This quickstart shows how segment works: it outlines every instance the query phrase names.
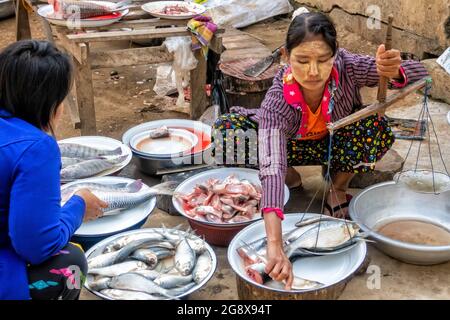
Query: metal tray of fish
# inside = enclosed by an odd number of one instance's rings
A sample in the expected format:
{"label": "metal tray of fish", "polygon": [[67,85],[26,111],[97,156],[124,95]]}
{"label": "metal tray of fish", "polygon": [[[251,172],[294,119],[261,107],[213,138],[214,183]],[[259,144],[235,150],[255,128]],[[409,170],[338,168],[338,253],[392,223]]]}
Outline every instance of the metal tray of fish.
{"label": "metal tray of fish", "polygon": [[88,260],[89,270],[85,286],[88,291],[105,300],[111,300],[184,299],[207,284],[213,275],[217,267],[217,260],[214,250],[202,239],[190,233],[176,229],[156,228],[150,228],[120,233],[110,237],[96,244],[85,253]]}
{"label": "metal tray of fish", "polygon": [[[99,136],[83,136],[79,137],[74,137],[61,140],[58,141],[58,144],[76,144],[108,151],[109,152],[114,152],[116,149],[121,151],[114,156],[110,156],[104,157],[110,160],[118,159],[119,162],[113,162],[113,165],[107,169],[99,173],[86,178],[107,176],[115,173],[121,170],[129,164],[132,159],[132,152],[130,148],[126,145],[115,139],[107,137]],[[72,178],[66,178],[62,177],[60,182],[64,183],[71,182],[78,179]],[[64,168],[64,157],[62,160]]]}
{"label": "metal tray of fish", "polygon": [[[154,209],[156,205],[156,197],[154,196],[147,201],[129,209],[109,215],[103,217],[96,220],[83,223],[75,232],[75,236],[80,237],[93,237],[106,236],[120,232],[136,225],[147,219]],[[135,182],[137,180],[121,177],[98,177],[96,178],[92,178],[80,180],[64,185],[61,187],[62,192],[78,184],[87,183],[95,183],[111,185],[118,184],[130,184]],[[144,184],[143,183],[141,189],[137,192],[144,192],[151,188]]]}
{"label": "metal tray of fish", "polygon": [[[235,175],[239,180],[247,180],[251,183],[260,187],[261,183],[258,176],[259,172],[258,170],[245,168],[221,168],[204,171],[191,177],[182,182],[175,190],[174,194],[188,194],[192,192],[196,186],[196,185],[204,183],[209,179],[218,179],[222,181],[231,175]],[[196,219],[189,216],[185,211],[182,204],[173,195],[172,200],[175,209],[186,218],[195,220],[203,224],[222,227],[226,228],[228,226],[232,227],[240,225],[246,225],[250,222],[218,223]],[[288,202],[290,195],[288,187],[285,184],[284,189],[284,205]],[[251,221],[252,222],[262,218],[259,213],[256,218]]]}
{"label": "metal tray of fish", "polygon": [[[284,294],[291,294],[302,293],[325,289],[348,279],[355,273],[364,261],[367,251],[367,246],[365,241],[359,241],[349,249],[335,254],[320,256],[301,257],[293,262],[293,268],[294,276],[300,279],[306,279],[305,289],[299,289],[288,291],[284,289],[284,285],[277,282],[271,281],[261,284],[248,277],[243,260],[239,254],[237,249],[241,248],[243,243],[250,244],[255,241],[262,238],[265,234],[264,221],[259,221],[242,230],[237,234],[228,247],[228,261],[236,274],[239,278],[257,288]],[[296,213],[294,214],[286,214],[283,223],[283,230],[289,231],[295,228],[295,224],[302,219],[317,218],[321,215],[309,213]],[[321,284],[319,286],[311,285],[315,283]]]}

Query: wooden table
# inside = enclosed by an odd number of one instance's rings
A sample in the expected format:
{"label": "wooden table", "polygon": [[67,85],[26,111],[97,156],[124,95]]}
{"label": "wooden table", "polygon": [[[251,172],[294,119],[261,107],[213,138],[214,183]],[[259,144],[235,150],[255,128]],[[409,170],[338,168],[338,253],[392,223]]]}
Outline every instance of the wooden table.
{"label": "wooden table", "polygon": [[[162,39],[175,36],[191,36],[191,32],[187,30],[187,20],[169,20],[152,18],[141,10],[137,10],[126,16],[120,21],[109,26],[76,30],[60,26],[48,25],[47,21],[43,19],[45,29],[49,31],[46,36],[52,41],[55,36],[58,45],[68,52],[72,58],[75,72],[74,84],[70,93],[64,102],[70,111],[72,120],[76,128],[80,129],[82,135],[93,135],[97,134],[92,75],[92,71],[96,69],[129,66],[164,63],[173,61],[173,55],[163,46],[148,46],[136,48],[128,45],[134,40]],[[191,98],[190,115],[191,119],[198,119],[207,108],[208,102],[205,90],[207,66],[206,61],[199,50],[194,53],[199,65],[190,72],[191,84]],[[28,23],[21,20],[26,14],[19,4],[17,11],[17,39],[29,38],[31,34],[25,30]],[[210,43],[210,49],[220,55],[223,51],[221,34],[225,31],[220,28]],[[106,43],[123,41],[126,45],[117,49],[97,50],[95,44],[101,42]]]}

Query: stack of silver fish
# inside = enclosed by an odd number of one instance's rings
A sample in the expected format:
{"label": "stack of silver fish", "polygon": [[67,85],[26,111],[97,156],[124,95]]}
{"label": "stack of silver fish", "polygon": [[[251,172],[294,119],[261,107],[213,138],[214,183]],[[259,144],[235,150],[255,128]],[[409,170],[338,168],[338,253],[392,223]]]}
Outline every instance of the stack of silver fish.
{"label": "stack of silver fish", "polygon": [[122,147],[112,150],[107,150],[74,143],[59,143],[62,164],[61,177],[61,181],[68,181],[91,177],[103,172],[111,169],[124,161],[129,156],[125,155],[122,155]]}
{"label": "stack of silver fish", "polygon": [[[364,238],[368,235],[359,232],[360,228],[356,223],[352,221],[334,218],[327,216],[320,216],[302,220],[297,223],[295,228],[283,234],[284,250],[288,258],[292,261],[304,257],[338,254],[350,249],[360,241],[368,241]],[[265,237],[249,243],[243,242],[241,247],[237,249],[238,254],[243,260],[246,273],[251,279],[260,284],[264,284],[272,280],[265,272],[266,262],[267,239]],[[299,278],[294,275],[293,290],[303,290],[320,288],[323,284],[317,281]]]}
{"label": "stack of silver fish", "polygon": [[143,232],[131,234],[117,238],[105,246],[101,254],[88,258],[88,272],[87,285],[91,290],[99,292],[103,295],[115,300],[143,300],[176,299],[183,296],[190,290],[201,283],[212,273],[213,261],[211,256],[206,247],[204,240],[191,234],[176,229],[147,229]]}

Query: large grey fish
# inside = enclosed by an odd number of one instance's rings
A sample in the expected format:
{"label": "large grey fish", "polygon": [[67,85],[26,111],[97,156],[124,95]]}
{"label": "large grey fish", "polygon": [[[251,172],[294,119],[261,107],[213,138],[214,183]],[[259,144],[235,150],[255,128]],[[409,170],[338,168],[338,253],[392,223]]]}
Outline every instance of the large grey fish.
{"label": "large grey fish", "polygon": [[194,281],[198,284],[204,280],[208,275],[210,272],[212,267],[211,258],[209,252],[205,252],[198,257],[197,262],[193,270],[192,275]]}
{"label": "large grey fish", "polygon": [[187,275],[191,273],[196,263],[196,256],[195,252],[191,247],[185,237],[183,240],[181,240],[177,246],[175,253],[175,268],[179,271],[181,275]]}
{"label": "large grey fish", "polygon": [[100,291],[102,294],[116,300],[160,300],[161,298],[153,295],[142,292],[128,290],[114,289],[105,289]]}
{"label": "large grey fish", "polygon": [[73,158],[90,159],[97,157],[106,156],[117,156],[122,154],[122,147],[117,147],[116,149],[110,150],[92,147],[80,144],[72,143],[67,143],[58,143],[61,155],[61,157]]}
{"label": "large grey fish", "polygon": [[128,261],[124,262],[105,267],[101,268],[92,268],[88,270],[88,273],[91,274],[108,277],[112,277],[138,270],[143,270],[149,268],[149,265],[141,261]]}
{"label": "large grey fish", "polygon": [[61,192],[62,202],[66,202],[74,193],[81,189],[88,189],[92,191],[94,190],[101,191],[110,191],[117,192],[132,193],[137,192],[142,189],[143,184],[142,180],[139,179],[129,183],[119,183],[109,184],[89,182],[83,182],[77,183],[71,186],[62,188]]}
{"label": "large grey fish", "polygon": [[123,162],[129,156],[125,155],[114,158],[108,159],[102,159],[100,158],[88,160],[71,165],[66,167],[61,170],[60,174],[62,180],[73,180],[91,177],[105,171],[110,169]]}
{"label": "large grey fish", "polygon": [[285,250],[288,257],[291,256],[294,251],[299,248],[308,249],[330,251],[348,244],[354,237],[358,235],[359,227],[356,223],[349,221],[344,221],[326,220],[328,221],[323,221],[308,230],[295,240],[288,245]]}
{"label": "large grey fish", "polygon": [[75,158],[62,157],[61,160],[61,164],[63,169],[64,168],[68,166],[73,165],[77,163],[85,161],[87,159]]}
{"label": "large grey fish", "polygon": [[152,281],[139,274],[135,273],[126,273],[128,274],[123,274],[117,277],[112,278],[110,285],[111,289],[116,289],[136,291],[143,292],[149,294],[159,294],[169,298],[175,298],[167,290],[157,285]]}
{"label": "large grey fish", "polygon": [[165,274],[160,276],[154,280],[154,283],[163,288],[168,289],[172,289],[178,287],[184,286],[192,282],[193,279],[191,274],[190,274],[186,276],[170,274]]}

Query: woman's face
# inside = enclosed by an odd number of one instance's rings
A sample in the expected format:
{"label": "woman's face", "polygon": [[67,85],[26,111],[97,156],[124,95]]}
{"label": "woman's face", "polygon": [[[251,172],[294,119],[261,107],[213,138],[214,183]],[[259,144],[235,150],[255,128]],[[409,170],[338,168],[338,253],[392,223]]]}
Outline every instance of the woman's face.
{"label": "woman's face", "polygon": [[296,80],[303,88],[311,91],[322,90],[330,76],[334,62],[333,52],[329,45],[320,38],[315,38],[304,42],[292,49],[289,55],[289,62],[292,68],[293,75]]}

